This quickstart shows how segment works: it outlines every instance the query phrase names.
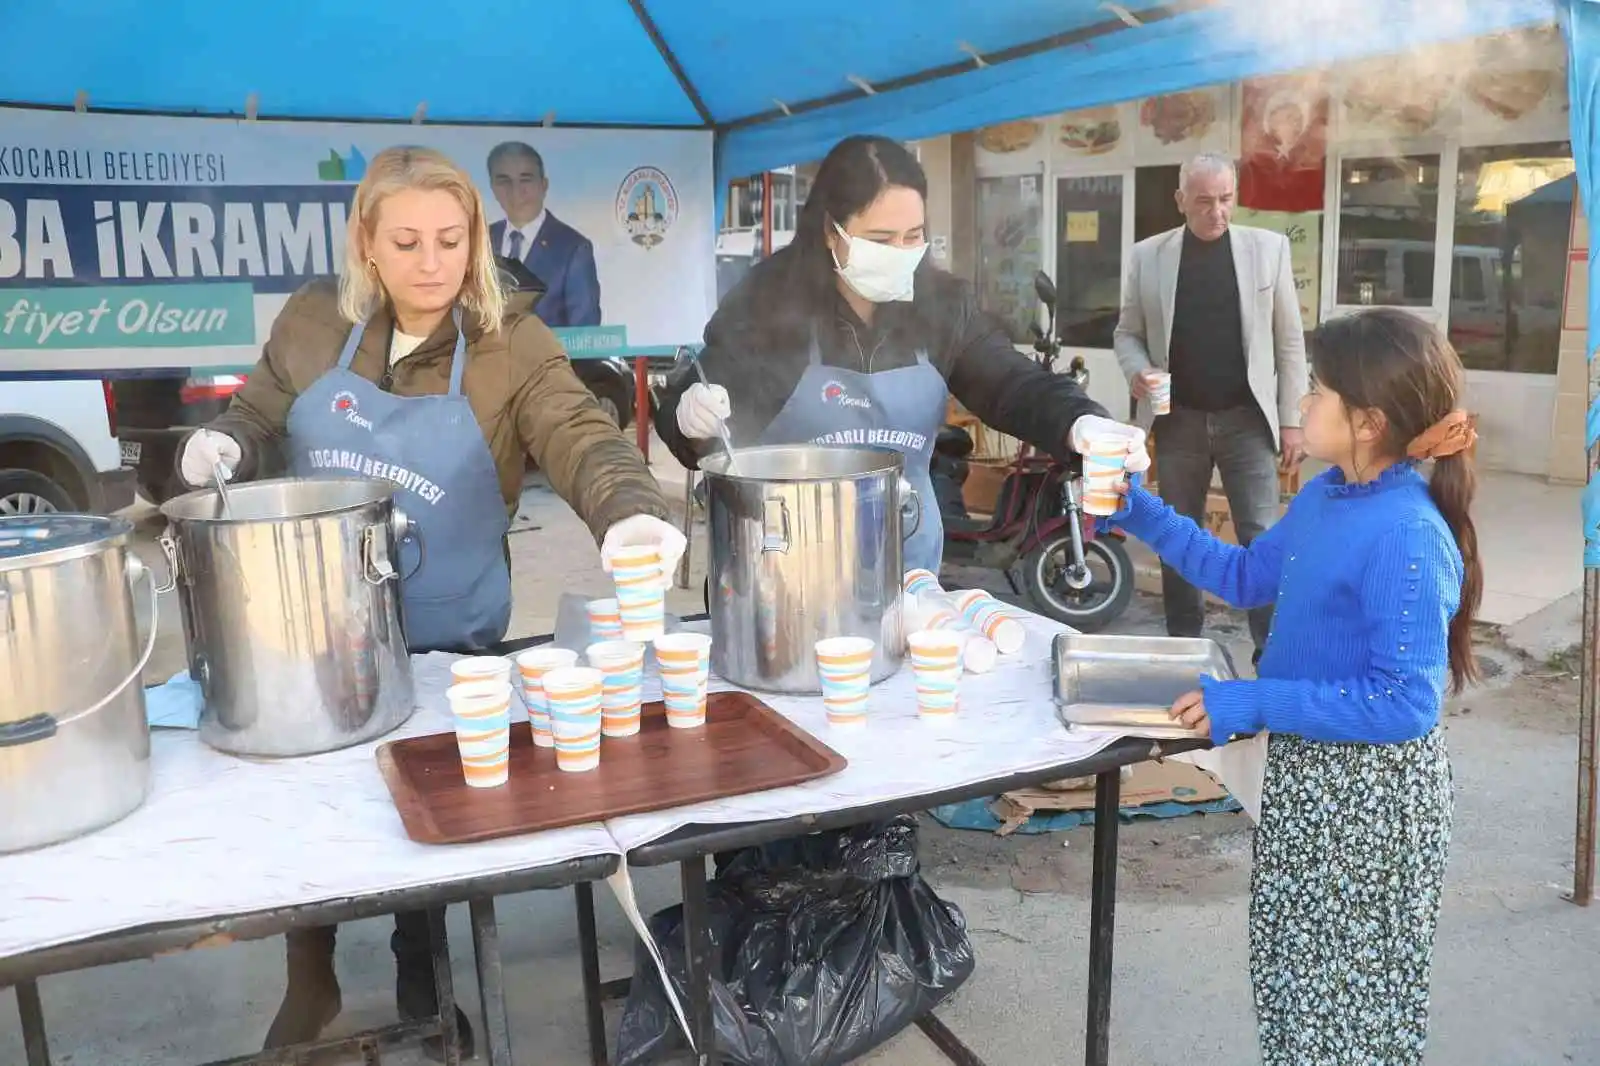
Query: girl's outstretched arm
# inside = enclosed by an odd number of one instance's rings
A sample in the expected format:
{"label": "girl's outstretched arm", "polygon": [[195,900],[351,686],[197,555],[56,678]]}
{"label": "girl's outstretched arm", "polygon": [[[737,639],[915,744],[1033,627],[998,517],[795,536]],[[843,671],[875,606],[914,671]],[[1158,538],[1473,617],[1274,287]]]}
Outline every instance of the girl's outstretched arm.
{"label": "girl's outstretched arm", "polygon": [[[1205,706],[1216,741],[1265,729],[1325,742],[1399,743],[1425,736],[1438,721],[1448,676],[1448,639],[1450,623],[1459,605],[1463,571],[1448,531],[1415,519],[1388,531],[1377,544],[1363,579],[1358,603],[1367,623],[1367,670],[1359,676],[1325,681],[1274,679],[1247,681],[1201,680]],[[1320,653],[1314,646],[1279,649],[1291,657],[1313,660]],[[1317,636],[1308,632],[1299,639],[1313,643]]]}
{"label": "girl's outstretched arm", "polygon": [[1130,485],[1125,509],[1112,516],[1108,524],[1121,528],[1150,546],[1168,564],[1192,584],[1219,597],[1235,607],[1247,609],[1271,604],[1276,599],[1284,554],[1285,531],[1290,517],[1286,516],[1258,537],[1246,548],[1224,542],[1135,483]]}

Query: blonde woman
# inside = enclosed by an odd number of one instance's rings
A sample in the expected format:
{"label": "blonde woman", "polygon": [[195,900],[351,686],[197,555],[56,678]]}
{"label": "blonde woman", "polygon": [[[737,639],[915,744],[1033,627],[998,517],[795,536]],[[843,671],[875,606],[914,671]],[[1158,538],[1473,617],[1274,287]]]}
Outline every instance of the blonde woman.
{"label": "blonde woman", "polygon": [[[668,521],[666,502],[642,458],[593,400],[547,327],[503,293],[479,193],[465,173],[438,151],[398,146],[376,155],[354,195],[342,277],[311,282],[292,296],[277,318],[261,359],[225,414],[191,436],[180,450],[180,475],[191,487],[210,483],[219,463],[224,477],[248,479],[281,460],[295,476],[378,475],[395,481],[397,500],[420,532],[420,541],[449,549],[424,552],[409,538],[401,547],[402,598],[408,644],[414,652],[479,650],[504,638],[512,606],[506,535],[530,457],[601,542],[603,561],[622,545],[657,545],[672,573],[685,541]],[[288,936],[289,990],[266,1039],[268,1048],[313,1041],[342,1008],[333,965],[333,928]],[[438,1010],[425,914],[396,915],[397,1002],[402,1018],[429,1017]],[[471,1033],[457,1011],[464,1053],[471,1055]]]}

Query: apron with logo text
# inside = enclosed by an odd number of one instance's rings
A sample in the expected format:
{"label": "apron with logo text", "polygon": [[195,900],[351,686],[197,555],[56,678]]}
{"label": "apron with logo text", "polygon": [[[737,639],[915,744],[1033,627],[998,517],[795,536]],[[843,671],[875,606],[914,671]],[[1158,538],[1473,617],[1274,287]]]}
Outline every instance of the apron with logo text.
{"label": "apron with logo text", "polygon": [[[946,418],[947,390],[944,378],[929,362],[926,351],[918,351],[915,365],[874,373],[852,371],[824,365],[813,333],[808,367],[785,405],[760,438],[763,445],[790,445],[805,444],[882,447],[904,455],[904,473],[920,501],[920,522],[903,547],[904,569],[924,568],[938,574],[943,550],[943,526],[929,473],[935,439]],[[896,501],[878,501],[881,506],[894,506]]]}
{"label": "apron with logo text", "polygon": [[401,597],[409,650],[479,650],[502,639],[510,622],[511,588],[503,544],[509,525],[495,464],[461,384],[467,359],[459,309],[454,317],[458,335],[452,357],[448,392],[435,396],[397,397],[350,370],[366,324],[352,329],[336,366],[321,376],[292,403],[287,422],[290,469],[297,477],[358,476],[388,480],[396,485],[395,499],[415,529],[400,544]]}

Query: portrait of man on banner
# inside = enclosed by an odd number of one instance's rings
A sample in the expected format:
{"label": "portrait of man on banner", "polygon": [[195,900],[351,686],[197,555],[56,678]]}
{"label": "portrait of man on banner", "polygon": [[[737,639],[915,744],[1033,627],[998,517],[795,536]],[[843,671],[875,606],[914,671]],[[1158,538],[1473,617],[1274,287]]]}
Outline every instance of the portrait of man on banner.
{"label": "portrait of man on banner", "polygon": [[1330,95],[1324,78],[1314,75],[1296,75],[1248,80],[1243,85],[1239,206],[1265,211],[1300,212],[1320,210],[1323,206]]}

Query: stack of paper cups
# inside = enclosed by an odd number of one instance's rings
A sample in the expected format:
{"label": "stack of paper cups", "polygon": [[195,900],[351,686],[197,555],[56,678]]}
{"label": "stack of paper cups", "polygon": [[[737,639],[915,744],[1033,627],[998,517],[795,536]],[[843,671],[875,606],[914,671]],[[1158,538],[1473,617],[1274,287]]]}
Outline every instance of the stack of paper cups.
{"label": "stack of paper cups", "polygon": [[447,691],[447,699],[452,713],[465,782],[470,788],[502,787],[509,779],[510,710],[511,688],[508,683],[496,680],[478,680],[454,685]]}
{"label": "stack of paper cups", "polygon": [[1119,490],[1126,478],[1126,466],[1131,443],[1128,437],[1108,436],[1087,440],[1083,454],[1083,486],[1082,507],[1086,514],[1103,517],[1115,514],[1123,505],[1123,497]]}
{"label": "stack of paper cups", "polygon": [[962,649],[960,635],[946,631],[932,630],[912,633],[908,638],[908,647],[913,669],[919,715],[925,719],[948,721],[955,715],[958,707],[958,690],[962,670],[961,653]]}
{"label": "stack of paper cups", "polygon": [[603,673],[602,716],[602,734],[606,737],[617,738],[633,736],[640,732],[644,646],[633,642],[611,641],[591,645],[586,653],[589,664]]}
{"label": "stack of paper cups", "polygon": [[572,667],[553,670],[544,675],[542,682],[551,718],[558,769],[569,772],[581,772],[596,769],[600,760],[602,718],[603,674],[595,668]]}
{"label": "stack of paper cups", "polygon": [[943,594],[945,590],[941,586],[937,575],[928,570],[919,568],[907,571],[903,578],[903,588],[905,592],[913,596],[920,596],[930,593]]}
{"label": "stack of paper cups", "polygon": [[985,673],[993,669],[997,661],[998,651],[993,642],[980,634],[970,632],[949,594],[925,592],[921,595],[906,596],[907,628],[913,630],[934,630],[952,632],[960,637],[962,648],[962,661],[966,670],[973,673]]}
{"label": "stack of paper cups", "polygon": [[1149,397],[1153,413],[1156,417],[1171,414],[1172,378],[1170,373],[1163,371],[1148,371],[1150,384],[1149,389]]}
{"label": "stack of paper cups", "polygon": [[866,725],[871,669],[875,643],[867,638],[842,637],[819,640],[814,647],[828,722],[833,726],[854,727]]}
{"label": "stack of paper cups", "polygon": [[1000,654],[1013,655],[1022,649],[1026,635],[1025,629],[1004,604],[982,590],[968,590],[956,595],[956,603],[967,625],[993,642]]}
{"label": "stack of paper cups", "polygon": [[664,634],[664,607],[665,581],[660,550],[655,547],[643,546],[622,548],[611,556],[611,566],[624,640],[642,643],[647,643]]}
{"label": "stack of paper cups", "polygon": [[592,641],[599,642],[624,639],[618,600],[610,598],[589,601],[587,607]]}
{"label": "stack of paper cups", "polygon": [[705,724],[707,709],[711,636],[693,633],[678,633],[658,637],[654,643],[655,654],[660,672],[664,707],[669,727],[682,729],[697,728]]}
{"label": "stack of paper cups", "polygon": [[551,647],[538,647],[520,653],[515,659],[520,677],[523,699],[528,710],[530,727],[534,745],[549,749],[554,746],[548,703],[542,684],[543,677],[552,670],[570,668],[576,665],[577,653],[566,649]]}

